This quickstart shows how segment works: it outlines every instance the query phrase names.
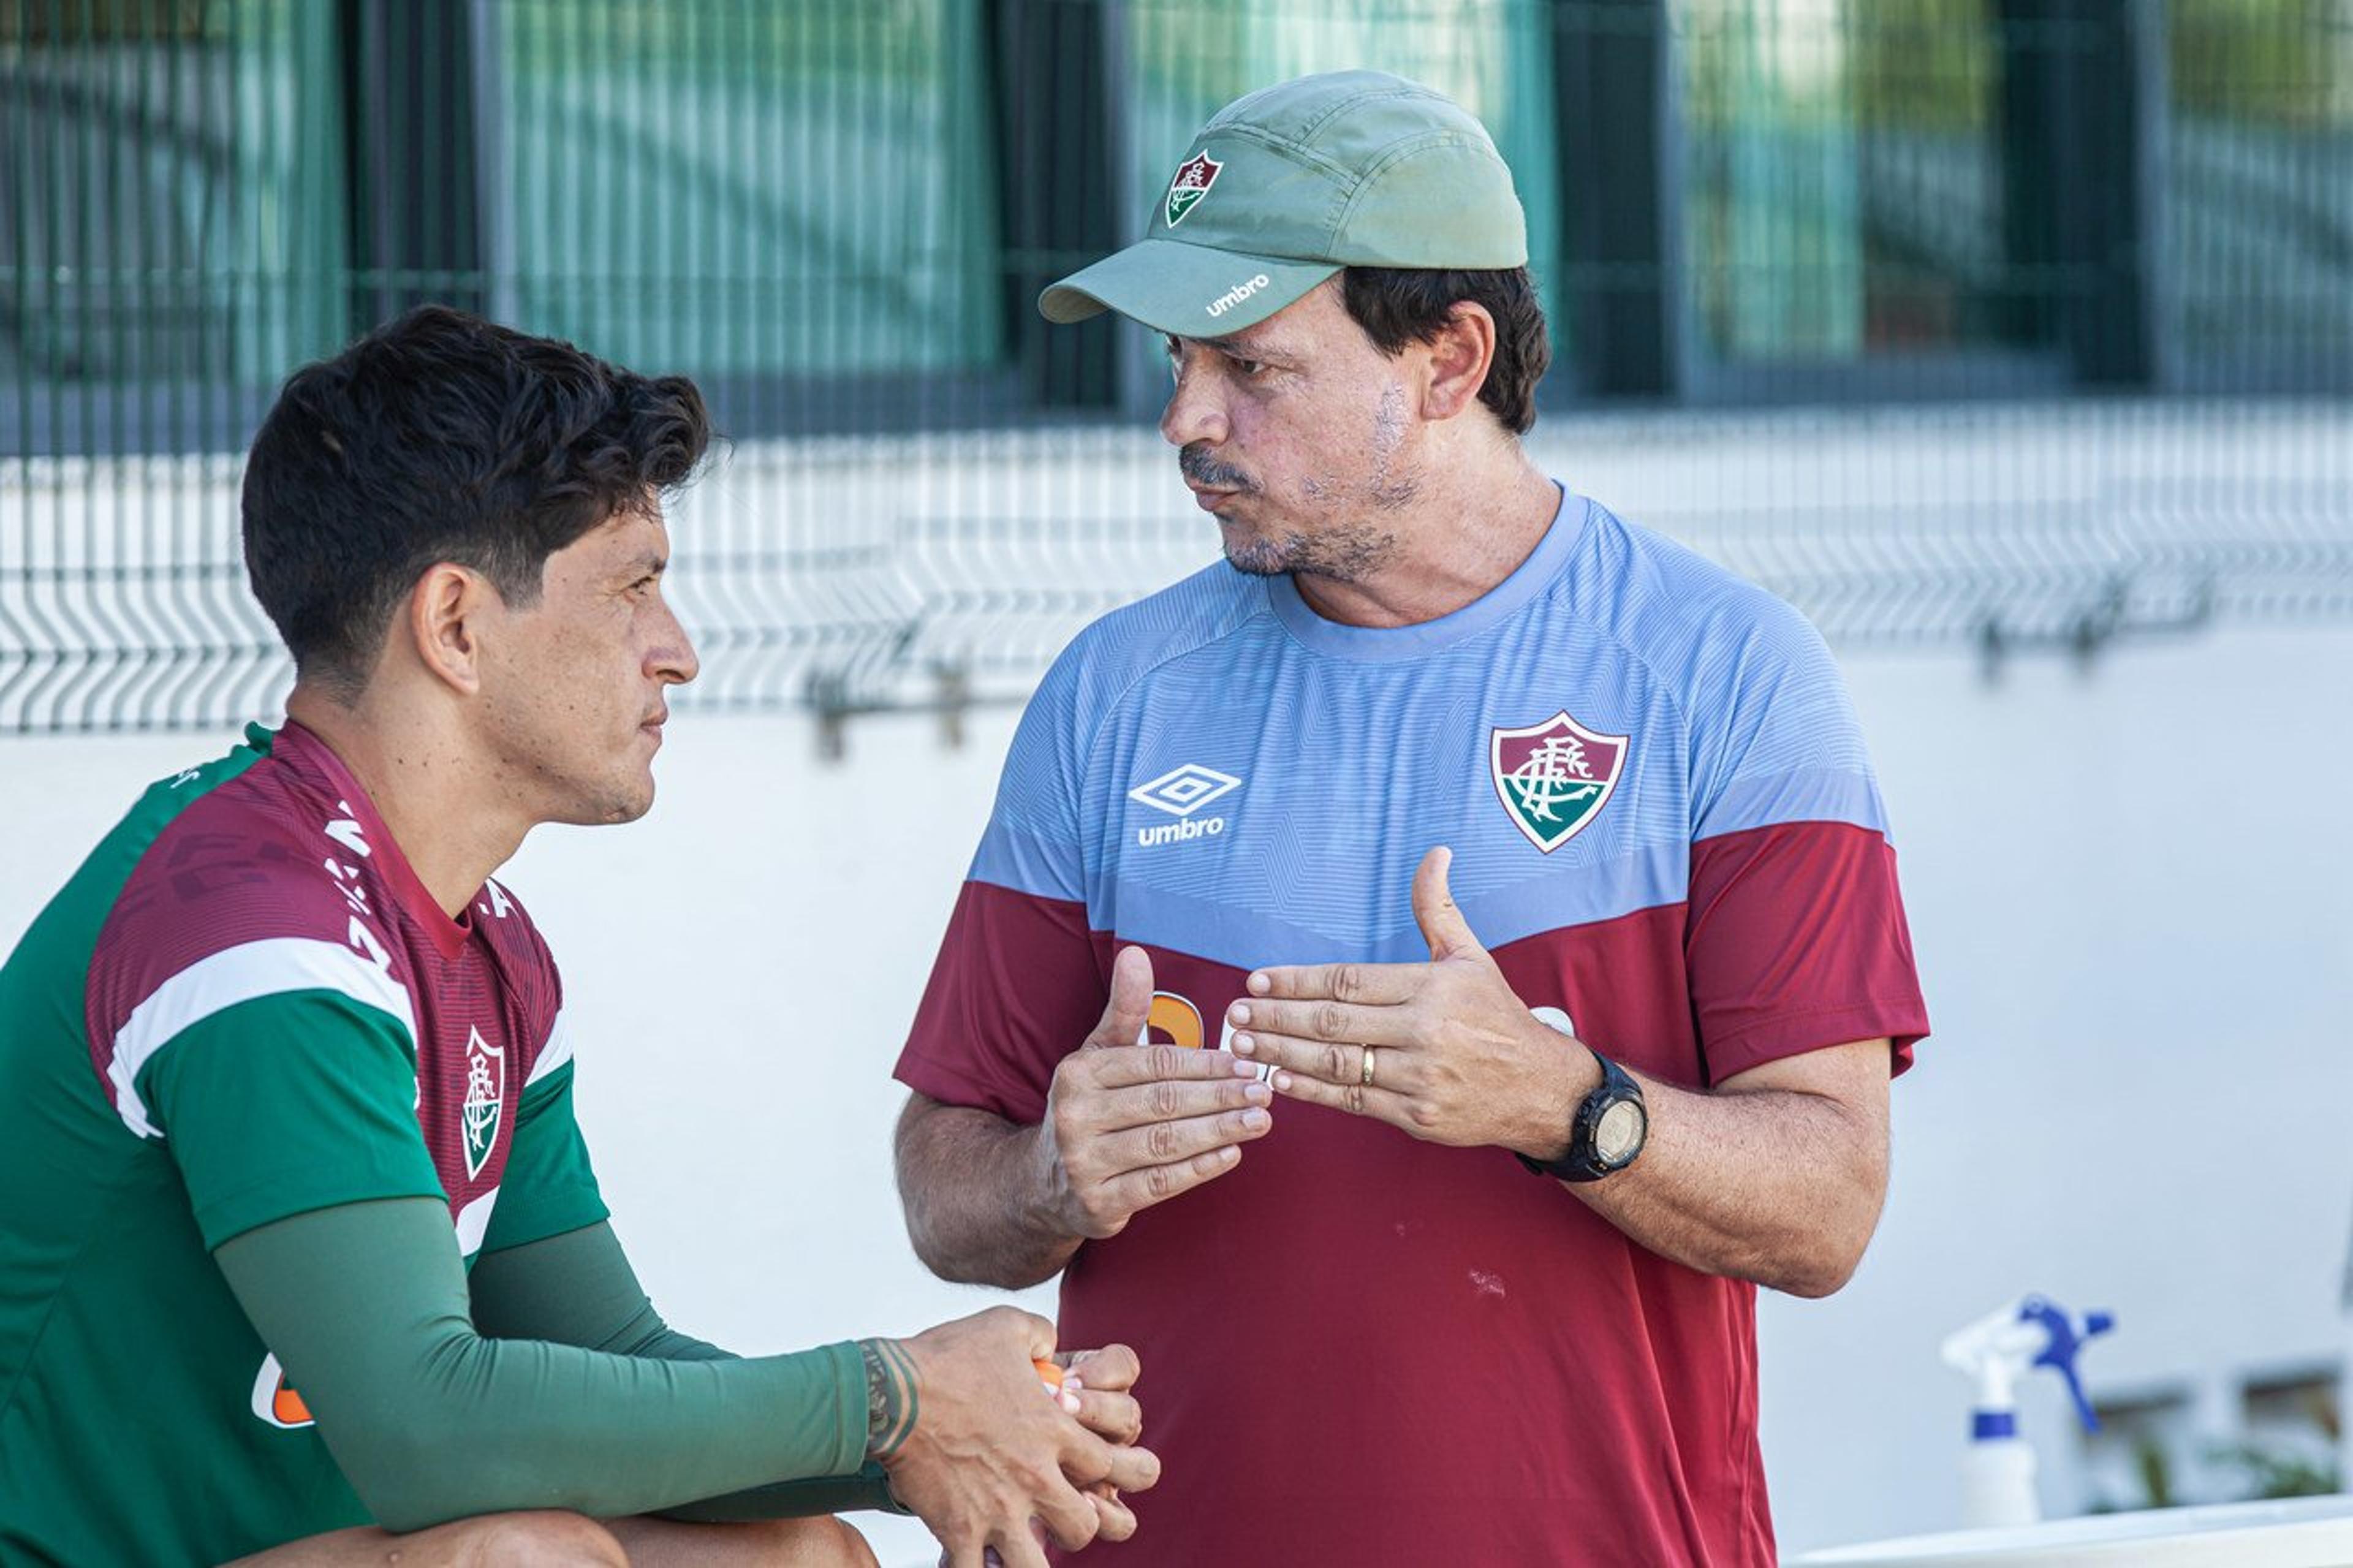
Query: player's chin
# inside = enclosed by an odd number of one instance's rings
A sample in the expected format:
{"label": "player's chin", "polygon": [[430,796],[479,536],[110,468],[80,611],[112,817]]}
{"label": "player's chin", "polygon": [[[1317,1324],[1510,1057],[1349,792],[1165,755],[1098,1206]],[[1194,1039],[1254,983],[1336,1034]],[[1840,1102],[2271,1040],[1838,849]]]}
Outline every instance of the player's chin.
{"label": "player's chin", "polygon": [[575,826],[617,825],[636,821],[649,813],[655,798],[655,785],[649,770],[635,777],[613,783],[580,801],[575,811],[565,815],[562,820]]}
{"label": "player's chin", "polygon": [[616,802],[613,814],[607,820],[616,823],[630,822],[641,818],[649,812],[654,802],[656,788],[649,773],[643,781],[641,786]]}

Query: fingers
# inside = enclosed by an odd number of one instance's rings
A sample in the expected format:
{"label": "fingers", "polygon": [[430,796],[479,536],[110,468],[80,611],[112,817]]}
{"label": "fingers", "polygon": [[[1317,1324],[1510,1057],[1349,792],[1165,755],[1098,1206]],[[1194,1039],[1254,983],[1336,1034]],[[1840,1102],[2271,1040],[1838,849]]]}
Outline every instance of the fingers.
{"label": "fingers", "polygon": [[1091,1050],[1072,1069],[1083,1071],[1088,1080],[1099,1088],[1120,1089],[1168,1081],[1210,1081],[1250,1078],[1255,1071],[1223,1051],[1162,1044],[1145,1046],[1124,1045]]}
{"label": "fingers", "polygon": [[1073,1413],[1084,1427],[1113,1444],[1134,1444],[1141,1436],[1143,1425],[1141,1403],[1125,1393],[1101,1391],[1082,1385],[1077,1391],[1078,1409]]}
{"label": "fingers", "polygon": [[1132,1047],[1143,1034],[1153,996],[1153,973],[1148,951],[1132,945],[1118,952],[1114,958],[1109,999],[1100,1023],[1082,1044],[1082,1047]]}
{"label": "fingers", "polygon": [[1162,1466],[1155,1452],[1135,1445],[1113,1445],[1091,1438],[1092,1449],[1066,1462],[1066,1471],[1077,1468],[1072,1478],[1087,1485],[1106,1484],[1120,1492],[1147,1490],[1158,1481]]}
{"label": "fingers", "polygon": [[1087,1494],[1097,1513],[1099,1540],[1120,1542],[1133,1538],[1137,1527],[1135,1516],[1115,1494],[1109,1494],[1103,1489],[1094,1489]]}
{"label": "fingers", "polygon": [[1101,1521],[1091,1498],[1069,1484],[1058,1482],[1038,1500],[1038,1519],[1058,1544],[1071,1551],[1085,1547],[1093,1540]]}
{"label": "fingers", "polygon": [[1208,1120],[1267,1104],[1270,1099],[1253,1067],[1248,1078],[1235,1074],[1209,1080],[1165,1079],[1117,1089],[1099,1089],[1084,1102],[1073,1099],[1069,1110],[1072,1131],[1106,1134],[1197,1119]]}
{"label": "fingers", "polygon": [[1000,1305],[987,1308],[955,1323],[982,1325],[1016,1342],[1032,1363],[1054,1358],[1057,1331],[1050,1320],[1015,1306]]}
{"label": "fingers", "polygon": [[[1261,1137],[1271,1128],[1271,1115],[1264,1103],[1253,1103],[1240,1109],[1209,1115],[1155,1121],[1097,1138],[1083,1152],[1074,1152],[1068,1161],[1075,1176],[1099,1181],[1181,1162]],[[1262,1084],[1250,1086],[1270,1102],[1272,1092]]]}
{"label": "fingers", "polygon": [[1096,1208],[1126,1216],[1175,1198],[1228,1173],[1240,1164],[1240,1150],[1231,1143],[1169,1163],[1153,1164],[1096,1184]]}
{"label": "fingers", "polygon": [[[1236,1048],[1268,1065],[1271,1088],[1282,1097],[1341,1110],[1351,1115],[1370,1116],[1402,1127],[1409,1125],[1413,1102],[1409,1097],[1421,1088],[1420,1055],[1408,1048],[1306,1039],[1262,1032],[1235,1038]],[[1374,1056],[1372,1083],[1365,1082],[1366,1052]]]}
{"label": "fingers", "polygon": [[1098,1348],[1068,1352],[1064,1364],[1082,1379],[1086,1389],[1121,1393],[1132,1387],[1141,1373],[1140,1361],[1135,1352],[1124,1344],[1115,1343]]}
{"label": "fingers", "polygon": [[990,1544],[986,1553],[975,1561],[987,1568],[1049,1568],[1049,1562],[1040,1544],[1028,1528],[1017,1531],[1002,1532],[990,1538]]}
{"label": "fingers", "polygon": [[1418,868],[1412,886],[1412,906],[1418,923],[1435,962],[1467,952],[1484,952],[1451,896],[1448,882],[1451,849],[1441,845],[1430,850]]}
{"label": "fingers", "polygon": [[1409,1047],[1416,1045],[1422,1036],[1421,1011],[1406,1005],[1357,1005],[1334,1001],[1253,999],[1233,1003],[1226,1015],[1238,1028],[1230,1042],[1236,1057],[1265,1060],[1264,1054],[1253,1048],[1261,1035],[1279,1035],[1317,1042]]}
{"label": "fingers", "polygon": [[1351,1115],[1369,1117],[1414,1131],[1409,1124],[1409,1099],[1385,1087],[1368,1087],[1356,1080],[1335,1083],[1303,1071],[1278,1070],[1272,1079],[1275,1089],[1286,1098],[1340,1110]]}
{"label": "fingers", "polygon": [[[1256,1079],[1256,1068],[1223,1053],[1156,1047],[1099,1049],[1072,1056],[1058,1068],[1050,1120],[1067,1223],[1084,1237],[1114,1235],[1136,1210],[1166,1200],[1232,1168],[1239,1161],[1237,1146],[1271,1131],[1272,1090]],[[1109,1090],[1090,1080],[1103,1073],[1122,1078],[1155,1053],[1190,1068],[1208,1056],[1212,1078],[1161,1079]]]}
{"label": "fingers", "polygon": [[1253,972],[1245,982],[1250,996],[1335,1001],[1374,1006],[1394,1005],[1413,1000],[1427,979],[1428,965],[1420,963],[1346,963],[1277,966]]}
{"label": "fingers", "polygon": [[[1257,1029],[1248,1036],[1237,1035],[1234,1042],[1237,1052],[1272,1069],[1272,1086],[1279,1093],[1288,1090],[1282,1075],[1304,1075],[1334,1086],[1400,1091],[1421,1088],[1423,1054],[1409,1037],[1400,1038],[1374,1030],[1371,1043],[1311,1037]],[[1371,1083],[1366,1083],[1366,1055],[1373,1056]]]}

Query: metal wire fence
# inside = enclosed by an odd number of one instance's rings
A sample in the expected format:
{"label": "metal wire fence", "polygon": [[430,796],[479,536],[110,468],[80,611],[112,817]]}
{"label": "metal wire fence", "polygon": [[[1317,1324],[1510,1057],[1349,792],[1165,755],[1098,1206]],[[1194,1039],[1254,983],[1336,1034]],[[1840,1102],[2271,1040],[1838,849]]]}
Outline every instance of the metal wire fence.
{"label": "metal wire fence", "polygon": [[1134,237],[1198,122],[1235,93],[1299,71],[1369,64],[1432,81],[1480,112],[1515,168],[1557,351],[1533,450],[1564,481],[1704,550],[1797,601],[1838,642],[2093,651],[2122,637],[2353,611],[2353,0],[980,0],[765,5],[752,0],[0,0],[0,731],[210,727],[273,708],[287,670],[242,577],[234,507],[240,449],[283,374],[419,299],[443,298],[647,369],[695,374],[734,447],[677,509],[679,597],[705,654],[697,700],[726,708],[807,704],[825,715],[1016,697],[1084,619],[1212,558],[1215,544],[1153,434],[1159,346],[1114,322],[1048,329],[1029,308],[1039,285]]}

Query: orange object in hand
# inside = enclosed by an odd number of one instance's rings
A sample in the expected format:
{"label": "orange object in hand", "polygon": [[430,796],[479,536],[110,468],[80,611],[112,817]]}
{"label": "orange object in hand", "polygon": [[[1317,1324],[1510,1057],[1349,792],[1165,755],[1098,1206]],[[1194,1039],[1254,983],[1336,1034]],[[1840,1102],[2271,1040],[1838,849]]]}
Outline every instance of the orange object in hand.
{"label": "orange object in hand", "polygon": [[1033,1358],[1033,1364],[1047,1392],[1050,1394],[1059,1395],[1062,1389],[1065,1373],[1064,1369],[1052,1361],[1041,1358]]}

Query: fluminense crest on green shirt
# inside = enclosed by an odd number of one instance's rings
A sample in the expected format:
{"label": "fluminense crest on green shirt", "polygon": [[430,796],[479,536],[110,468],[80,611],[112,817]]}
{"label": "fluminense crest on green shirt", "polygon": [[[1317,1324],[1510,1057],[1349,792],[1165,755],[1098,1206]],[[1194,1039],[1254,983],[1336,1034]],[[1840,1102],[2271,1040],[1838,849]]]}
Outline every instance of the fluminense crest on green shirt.
{"label": "fluminense crest on green shirt", "polygon": [[1491,773],[1498,795],[1514,825],[1540,851],[1548,854],[1570,839],[1598,816],[1621,775],[1628,752],[1628,736],[1604,734],[1583,727],[1564,710],[1537,724],[1516,729],[1498,727],[1490,731]]}
{"label": "fluminense crest on green shirt", "polygon": [[487,1043],[477,1029],[470,1028],[467,1057],[467,1087],[461,1108],[463,1142],[470,1179],[480,1175],[497,1142],[502,1114],[505,1082],[504,1051]]}

